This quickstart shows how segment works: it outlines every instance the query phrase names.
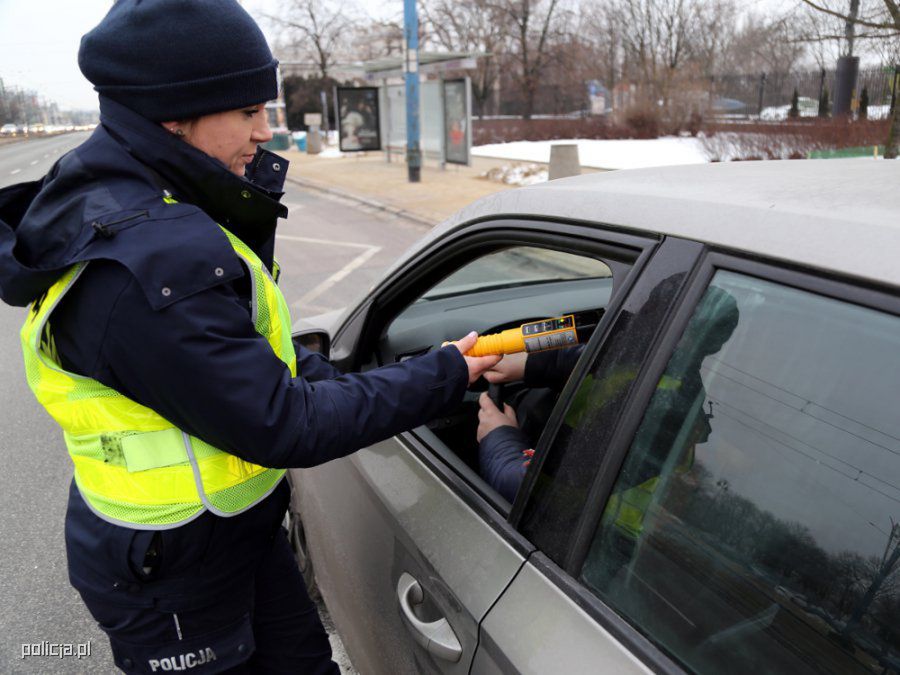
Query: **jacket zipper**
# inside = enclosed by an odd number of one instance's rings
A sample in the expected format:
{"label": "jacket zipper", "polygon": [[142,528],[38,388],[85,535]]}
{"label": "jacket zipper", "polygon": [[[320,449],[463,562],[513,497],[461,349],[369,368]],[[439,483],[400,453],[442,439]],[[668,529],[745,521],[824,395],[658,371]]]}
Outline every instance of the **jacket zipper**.
{"label": "jacket zipper", "polygon": [[102,223],[98,221],[91,222],[91,226],[98,237],[106,239],[112,238],[117,233],[126,228],[119,228],[115,230],[109,229],[113,226],[131,221],[141,217],[149,216],[149,210],[145,210],[108,223]]}

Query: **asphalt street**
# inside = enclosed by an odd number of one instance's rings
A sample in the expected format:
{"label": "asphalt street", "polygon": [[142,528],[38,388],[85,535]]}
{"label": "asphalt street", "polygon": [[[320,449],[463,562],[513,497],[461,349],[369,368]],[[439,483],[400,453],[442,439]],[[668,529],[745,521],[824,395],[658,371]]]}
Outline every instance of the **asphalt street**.
{"label": "asphalt street", "polygon": [[[107,641],[67,581],[63,531],[65,507],[72,470],[60,432],[35,400],[26,384],[18,335],[26,310],[0,304],[0,464],[0,610],[0,672],[33,673],[115,673]],[[280,225],[277,254],[283,269],[281,284],[295,319],[344,307],[360,296],[401,253],[426,231],[423,226],[332,196],[326,196],[289,184],[283,201],[290,207],[290,217]],[[88,134],[80,133],[0,145],[0,188],[23,181],[39,179],[61,155],[84,141]],[[90,642],[90,656],[82,659],[34,656],[22,659],[23,644],[46,643],[79,645]]]}

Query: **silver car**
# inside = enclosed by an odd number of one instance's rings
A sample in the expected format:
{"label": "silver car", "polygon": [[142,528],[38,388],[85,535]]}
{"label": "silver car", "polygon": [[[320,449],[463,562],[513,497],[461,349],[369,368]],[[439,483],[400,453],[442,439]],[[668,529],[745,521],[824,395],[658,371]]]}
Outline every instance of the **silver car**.
{"label": "silver car", "polygon": [[742,163],[610,172],[508,191],[472,204],[424,238],[336,326],[304,331],[343,371],[364,370],[421,354],[472,329],[486,334],[540,319],[573,314],[581,330],[576,364],[552,381],[508,384],[497,395],[513,406],[534,451],[511,503],[483,477],[475,431],[480,386],[475,385],[458,411],[317,469],[293,471],[292,537],[307,578],[321,590],[356,668],[367,675],[381,673],[900,673],[900,242],[900,163],[865,159]]}

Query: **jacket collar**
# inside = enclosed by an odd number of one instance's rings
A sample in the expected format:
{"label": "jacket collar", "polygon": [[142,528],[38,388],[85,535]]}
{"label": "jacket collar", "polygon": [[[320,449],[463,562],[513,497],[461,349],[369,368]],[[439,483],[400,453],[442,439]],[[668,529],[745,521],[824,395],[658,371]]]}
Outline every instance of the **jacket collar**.
{"label": "jacket collar", "polygon": [[[152,122],[112,100],[100,95],[101,123],[128,152],[149,169],[155,182],[162,188],[167,189],[178,199],[195,205],[243,239],[250,231],[260,235],[271,233],[277,217],[287,217],[287,208],[279,203],[288,164],[286,160],[260,148],[255,159],[248,168],[248,176],[242,178],[232,173],[220,162],[165,131],[161,125]],[[274,172],[269,169],[274,165],[279,168]]]}

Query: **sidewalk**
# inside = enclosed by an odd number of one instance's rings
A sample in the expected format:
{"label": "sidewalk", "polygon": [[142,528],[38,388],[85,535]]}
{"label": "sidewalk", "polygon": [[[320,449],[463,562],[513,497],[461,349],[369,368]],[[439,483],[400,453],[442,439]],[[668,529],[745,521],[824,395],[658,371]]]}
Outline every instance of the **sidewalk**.
{"label": "sidewalk", "polygon": [[489,169],[517,162],[501,159],[474,157],[472,166],[448,165],[443,171],[430,161],[421,169],[421,183],[408,183],[405,160],[394,155],[391,163],[386,162],[383,152],[349,153],[337,158],[324,158],[292,150],[278,152],[292,162],[287,179],[299,184],[348,197],[431,226],[440,222],[464,206],[482,197],[516,187],[478,177]]}

